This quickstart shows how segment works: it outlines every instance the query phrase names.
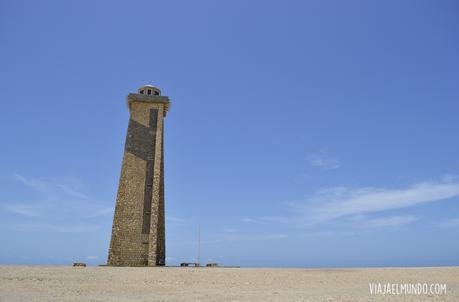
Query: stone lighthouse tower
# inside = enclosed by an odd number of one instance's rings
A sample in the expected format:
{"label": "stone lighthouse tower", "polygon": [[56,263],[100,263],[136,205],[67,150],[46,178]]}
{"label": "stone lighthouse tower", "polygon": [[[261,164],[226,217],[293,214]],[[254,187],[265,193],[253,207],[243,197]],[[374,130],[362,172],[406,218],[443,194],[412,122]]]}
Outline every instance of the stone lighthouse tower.
{"label": "stone lighthouse tower", "polygon": [[130,112],[130,116],[116,202],[108,260],[108,266],[156,266],[165,265],[165,236],[164,201],[164,154],[163,150],[164,124],[164,118],[169,108],[169,98],[161,95],[161,90],[148,84],[138,89],[138,93],[130,93],[127,97],[127,104]]}

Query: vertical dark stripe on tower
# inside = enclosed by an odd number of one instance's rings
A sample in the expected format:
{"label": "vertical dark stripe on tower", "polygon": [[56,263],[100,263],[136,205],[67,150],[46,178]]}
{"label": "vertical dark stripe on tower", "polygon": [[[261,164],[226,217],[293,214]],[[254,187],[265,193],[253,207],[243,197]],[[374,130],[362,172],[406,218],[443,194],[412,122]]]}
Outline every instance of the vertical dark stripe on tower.
{"label": "vertical dark stripe on tower", "polygon": [[151,212],[151,207],[153,190],[154,168],[155,153],[156,141],[157,121],[158,115],[158,109],[150,109],[149,135],[146,139],[150,140],[151,144],[149,144],[150,150],[147,150],[146,169],[144,199],[142,231],[143,234],[150,234]]}

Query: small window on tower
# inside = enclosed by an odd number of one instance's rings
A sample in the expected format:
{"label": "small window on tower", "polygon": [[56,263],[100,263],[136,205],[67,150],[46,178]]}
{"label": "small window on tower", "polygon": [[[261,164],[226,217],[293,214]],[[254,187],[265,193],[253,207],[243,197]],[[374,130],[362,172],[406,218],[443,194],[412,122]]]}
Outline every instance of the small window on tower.
{"label": "small window on tower", "polygon": [[152,90],[150,89],[147,90],[147,95],[151,95]]}
{"label": "small window on tower", "polygon": [[154,95],[159,95],[159,92],[158,91],[154,91]]}
{"label": "small window on tower", "polygon": [[144,90],[140,90],[140,94],[144,94]]}

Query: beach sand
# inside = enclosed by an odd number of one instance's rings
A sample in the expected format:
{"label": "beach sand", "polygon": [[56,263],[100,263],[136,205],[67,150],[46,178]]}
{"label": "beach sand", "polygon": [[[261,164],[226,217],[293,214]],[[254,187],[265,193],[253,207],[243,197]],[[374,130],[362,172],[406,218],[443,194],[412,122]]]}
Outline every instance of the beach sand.
{"label": "beach sand", "polygon": [[[48,266],[0,266],[0,301],[10,302],[19,301],[29,302],[40,301],[160,301],[298,301],[459,301],[459,267],[443,268],[321,269],[224,268],[180,268],[174,267],[152,268],[80,267]],[[369,282],[388,284],[413,283],[430,284],[435,283],[446,284],[446,294],[396,295],[370,295]]]}

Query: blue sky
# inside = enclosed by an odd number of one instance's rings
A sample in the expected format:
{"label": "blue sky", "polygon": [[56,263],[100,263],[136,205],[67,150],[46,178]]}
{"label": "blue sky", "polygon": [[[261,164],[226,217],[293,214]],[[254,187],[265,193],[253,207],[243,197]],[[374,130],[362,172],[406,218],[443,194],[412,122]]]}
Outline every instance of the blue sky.
{"label": "blue sky", "polygon": [[0,96],[2,101],[0,175],[0,263],[31,264],[67,264],[78,260],[97,265],[106,261],[128,115],[124,97],[146,83],[157,85],[171,100],[172,106],[167,118],[165,143],[167,263],[172,264],[196,259],[198,226],[201,225],[201,262],[215,261],[226,265],[319,267],[459,265],[459,133],[459,4],[455,1],[405,1],[4,1],[0,2]]}

